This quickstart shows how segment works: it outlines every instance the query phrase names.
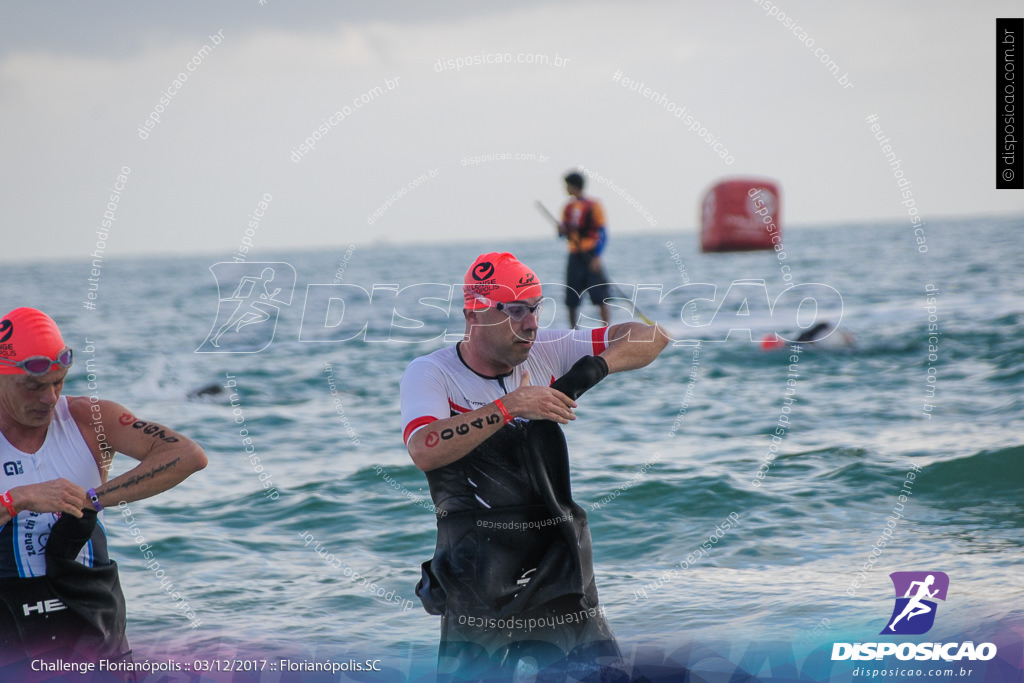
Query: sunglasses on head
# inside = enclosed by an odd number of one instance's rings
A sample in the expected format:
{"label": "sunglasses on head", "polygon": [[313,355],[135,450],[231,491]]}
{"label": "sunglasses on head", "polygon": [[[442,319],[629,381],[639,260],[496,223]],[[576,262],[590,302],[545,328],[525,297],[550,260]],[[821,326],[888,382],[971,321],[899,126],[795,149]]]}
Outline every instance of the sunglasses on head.
{"label": "sunglasses on head", "polygon": [[0,358],[0,364],[17,367],[22,370],[27,374],[33,376],[41,376],[47,374],[51,369],[55,365],[65,369],[71,367],[73,360],[73,354],[72,349],[66,348],[58,353],[56,359],[52,359],[46,356],[33,356],[20,361],[13,361]]}
{"label": "sunglasses on head", "polygon": [[494,302],[486,298],[474,294],[477,299],[488,306],[506,314],[515,322],[520,322],[529,314],[533,314],[539,316],[543,306],[543,300],[532,306],[522,303],[512,303]]}

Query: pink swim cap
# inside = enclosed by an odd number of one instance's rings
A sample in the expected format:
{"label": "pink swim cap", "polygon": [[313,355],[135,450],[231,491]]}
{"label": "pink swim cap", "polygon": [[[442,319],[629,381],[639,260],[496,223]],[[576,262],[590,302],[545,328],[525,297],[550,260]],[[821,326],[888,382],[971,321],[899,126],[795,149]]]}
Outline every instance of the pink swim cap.
{"label": "pink swim cap", "polygon": [[[67,347],[54,320],[44,313],[34,308],[22,307],[12,311],[0,320],[0,358],[14,362],[21,361],[34,356],[44,356],[53,360]],[[23,369],[0,362],[0,374],[13,375],[26,374]]]}
{"label": "pink swim cap", "polygon": [[488,304],[480,301],[478,297],[482,297],[494,302],[508,303],[528,299],[542,295],[542,287],[534,272],[510,253],[493,252],[479,256],[467,272],[464,279],[464,309],[477,310],[487,308]]}

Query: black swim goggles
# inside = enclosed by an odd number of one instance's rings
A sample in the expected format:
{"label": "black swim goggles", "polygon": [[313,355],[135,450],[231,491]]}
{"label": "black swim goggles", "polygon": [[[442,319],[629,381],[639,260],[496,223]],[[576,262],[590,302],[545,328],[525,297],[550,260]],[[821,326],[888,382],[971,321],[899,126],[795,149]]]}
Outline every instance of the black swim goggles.
{"label": "black swim goggles", "polygon": [[33,356],[20,361],[12,361],[4,358],[0,358],[0,364],[16,367],[22,370],[27,374],[33,376],[41,376],[47,374],[51,369],[55,365],[65,369],[70,368],[73,363],[73,353],[72,349],[67,347],[58,353],[56,359],[52,359],[46,356]]}
{"label": "black swim goggles", "polygon": [[483,297],[474,294],[475,298],[486,305],[506,314],[515,322],[521,322],[529,313],[539,317],[543,307],[543,300],[532,306],[522,303],[511,303],[495,302]]}

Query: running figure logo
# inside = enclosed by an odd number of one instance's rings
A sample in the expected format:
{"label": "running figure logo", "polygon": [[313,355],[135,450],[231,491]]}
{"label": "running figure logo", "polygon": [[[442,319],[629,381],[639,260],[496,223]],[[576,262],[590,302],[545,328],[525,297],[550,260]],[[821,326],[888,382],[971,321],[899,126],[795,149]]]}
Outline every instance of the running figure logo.
{"label": "running figure logo", "polygon": [[937,603],[933,599],[945,601],[949,584],[949,578],[947,574],[937,571],[927,572],[895,572],[890,575],[896,594],[895,607],[886,627],[879,634],[919,635],[926,633],[933,626],[936,614]]}
{"label": "running figure logo", "polygon": [[[255,353],[264,350],[273,341],[281,306],[291,304],[296,277],[295,269],[289,264],[282,262],[221,262],[210,267],[218,286],[219,305],[216,318],[207,339],[196,349],[196,353]],[[224,296],[224,291],[231,291],[230,296]]]}

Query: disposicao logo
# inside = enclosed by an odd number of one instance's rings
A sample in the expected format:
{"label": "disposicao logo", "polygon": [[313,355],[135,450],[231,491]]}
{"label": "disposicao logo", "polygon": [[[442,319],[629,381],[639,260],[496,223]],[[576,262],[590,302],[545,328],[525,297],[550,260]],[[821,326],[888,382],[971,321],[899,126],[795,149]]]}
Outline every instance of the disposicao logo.
{"label": "disposicao logo", "polygon": [[890,575],[896,594],[895,606],[887,625],[879,634],[919,635],[926,633],[933,626],[936,615],[937,604],[932,598],[945,601],[949,585],[949,576],[942,572],[930,571],[928,572],[895,572]]}
{"label": "disposicao logo", "polygon": [[295,270],[290,264],[282,262],[221,262],[209,267],[217,282],[219,304],[216,318],[207,339],[196,349],[196,353],[256,353],[268,347],[273,340],[281,307],[290,305],[296,280]]}
{"label": "disposicao logo", "polygon": [[[946,601],[950,581],[948,575],[939,571],[915,571],[911,572],[895,572],[890,575],[895,591],[895,603],[892,613],[880,635],[920,635],[929,631],[934,624],[937,610],[936,600]],[[922,643],[902,642],[834,643],[831,657],[832,661],[843,660],[880,660],[893,654],[900,660],[934,660],[955,661],[964,659],[974,661],[986,661],[995,657],[998,648],[992,643],[982,643],[975,645],[972,641],[943,643],[926,642]]]}

